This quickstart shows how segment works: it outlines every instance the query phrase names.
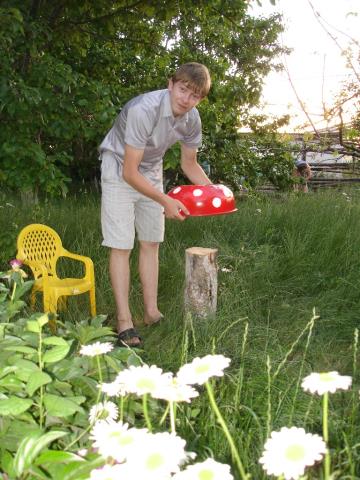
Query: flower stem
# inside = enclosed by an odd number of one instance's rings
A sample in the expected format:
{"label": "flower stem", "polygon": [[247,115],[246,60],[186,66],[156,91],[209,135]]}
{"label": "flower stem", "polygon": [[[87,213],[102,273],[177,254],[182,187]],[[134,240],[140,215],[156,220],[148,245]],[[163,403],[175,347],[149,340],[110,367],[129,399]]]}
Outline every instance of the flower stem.
{"label": "flower stem", "polygon": [[249,476],[246,474],[236,447],[234,441],[226,424],[216,403],[211,385],[208,380],[205,384],[210,402],[211,408],[212,408],[223,431],[226,437],[230,447],[233,459],[235,460],[237,466],[242,480],[248,480]]}
{"label": "flower stem", "polygon": [[68,450],[81,439],[84,435],[90,431],[94,424],[94,422],[92,423],[90,423],[88,427],[84,430],[72,441],[64,448],[64,451],[66,451]]}
{"label": "flower stem", "polygon": [[[43,400],[44,392],[44,387],[42,384],[40,388],[39,409],[39,424],[41,429],[43,428],[44,418]],[[38,352],[38,362],[40,370],[42,371],[44,365],[42,355],[42,330],[40,326],[39,339]]]}
{"label": "flower stem", "polygon": [[144,394],[143,397],[143,410],[146,423],[147,427],[150,432],[152,431],[152,427],[149,415],[148,409],[147,398],[147,394]]}
{"label": "flower stem", "polygon": [[15,295],[17,284],[18,283],[14,282],[13,287],[13,288],[11,296],[10,301],[13,302]]}
{"label": "flower stem", "polygon": [[172,401],[170,401],[169,404],[170,415],[171,433],[175,434],[176,432],[175,422],[176,416],[176,403],[175,403]]}
{"label": "flower stem", "polygon": [[124,408],[124,398],[122,395],[120,398],[120,403],[119,418],[121,422],[123,422]]}
{"label": "flower stem", "polygon": [[329,480],[330,478],[330,468],[331,464],[329,444],[328,443],[329,439],[328,430],[328,392],[325,392],[323,396],[323,437],[325,442],[327,446],[327,449],[325,454],[324,467],[324,480]]}
{"label": "flower stem", "polygon": [[101,368],[99,355],[97,355],[96,358],[98,370],[99,378],[99,383],[101,384],[103,383],[102,378],[102,373]]}

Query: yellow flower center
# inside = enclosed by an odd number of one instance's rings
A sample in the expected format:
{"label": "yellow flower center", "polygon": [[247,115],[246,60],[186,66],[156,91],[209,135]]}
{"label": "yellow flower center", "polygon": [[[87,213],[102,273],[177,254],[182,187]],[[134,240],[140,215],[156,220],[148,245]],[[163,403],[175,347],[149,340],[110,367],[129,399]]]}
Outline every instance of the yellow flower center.
{"label": "yellow flower center", "polygon": [[121,446],[125,446],[130,444],[134,441],[132,436],[130,435],[124,435],[119,438],[119,443]]}
{"label": "yellow flower center", "polygon": [[106,410],[100,410],[102,411],[98,412],[97,417],[99,419],[103,419],[103,420],[107,419],[110,415],[108,411]]}
{"label": "yellow flower center", "polygon": [[331,374],[327,372],[325,373],[320,373],[320,380],[323,382],[332,382],[334,380],[334,376]]}
{"label": "yellow flower center", "polygon": [[150,455],[148,459],[147,460],[146,465],[149,470],[155,470],[160,467],[163,463],[163,456],[159,453],[155,453],[151,455]]}
{"label": "yellow flower center", "polygon": [[213,480],[214,476],[214,473],[210,470],[202,470],[199,474],[198,478],[200,479],[198,480]]}
{"label": "yellow flower center", "polygon": [[201,365],[199,365],[196,369],[196,373],[200,374],[202,373],[206,373],[209,369],[209,365],[205,364]]}
{"label": "yellow flower center", "polygon": [[304,458],[305,452],[305,450],[303,446],[298,444],[295,444],[291,445],[286,449],[285,454],[286,458],[291,461],[298,461]]}
{"label": "yellow flower center", "polygon": [[116,432],[111,432],[109,436],[109,440],[111,441],[112,439],[117,440],[122,440],[122,434],[119,432],[114,431]]}
{"label": "yellow flower center", "polygon": [[153,390],[155,386],[154,382],[151,380],[144,378],[142,379],[140,379],[137,383],[137,387],[141,389]]}

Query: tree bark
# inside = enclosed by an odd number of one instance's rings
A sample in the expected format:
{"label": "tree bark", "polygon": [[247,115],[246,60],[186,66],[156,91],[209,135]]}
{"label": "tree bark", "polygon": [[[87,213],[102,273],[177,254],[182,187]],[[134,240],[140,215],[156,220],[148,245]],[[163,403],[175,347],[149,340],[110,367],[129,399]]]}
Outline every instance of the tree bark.
{"label": "tree bark", "polygon": [[186,266],[185,270],[186,276],[185,292],[184,296],[185,310],[197,317],[205,318],[216,313],[217,301],[217,265],[216,258],[218,249],[196,247],[186,248]]}

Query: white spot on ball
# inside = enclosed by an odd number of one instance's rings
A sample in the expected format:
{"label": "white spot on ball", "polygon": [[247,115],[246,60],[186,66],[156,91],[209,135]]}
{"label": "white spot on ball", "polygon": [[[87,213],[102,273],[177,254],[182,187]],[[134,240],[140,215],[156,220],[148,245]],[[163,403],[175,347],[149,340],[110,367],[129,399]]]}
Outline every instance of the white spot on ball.
{"label": "white spot on ball", "polygon": [[220,198],[216,197],[212,200],[212,204],[215,208],[219,208],[221,206],[221,202],[222,203]]}
{"label": "white spot on ball", "polygon": [[223,189],[222,187],[224,195],[228,198],[231,198],[233,195],[232,191],[228,188],[225,186],[223,186]]}
{"label": "white spot on ball", "polygon": [[176,194],[180,192],[181,191],[181,187],[176,187],[173,191],[174,194]]}
{"label": "white spot on ball", "polygon": [[203,193],[204,192],[200,189],[196,189],[193,191],[193,195],[196,197],[198,197],[202,195]]}

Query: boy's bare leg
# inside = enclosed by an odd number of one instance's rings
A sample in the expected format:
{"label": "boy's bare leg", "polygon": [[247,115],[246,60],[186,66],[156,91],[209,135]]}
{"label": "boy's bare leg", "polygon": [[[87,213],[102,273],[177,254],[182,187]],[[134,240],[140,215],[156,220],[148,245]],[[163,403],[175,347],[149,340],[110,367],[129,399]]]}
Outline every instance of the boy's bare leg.
{"label": "boy's bare leg", "polygon": [[159,243],[140,241],[139,264],[139,272],[142,285],[144,302],[144,323],[149,325],[158,322],[162,317],[162,315],[158,308],[157,302],[158,288],[158,279],[159,263],[158,259]]}
{"label": "boy's bare leg", "polygon": [[[129,306],[129,295],[130,273],[129,261],[131,250],[119,249],[112,248],[110,253],[109,266],[110,277],[115,300],[117,311],[117,331],[120,333],[134,326],[133,324],[132,317]],[[140,338],[135,337],[126,341],[127,345],[136,345],[140,343]]]}

